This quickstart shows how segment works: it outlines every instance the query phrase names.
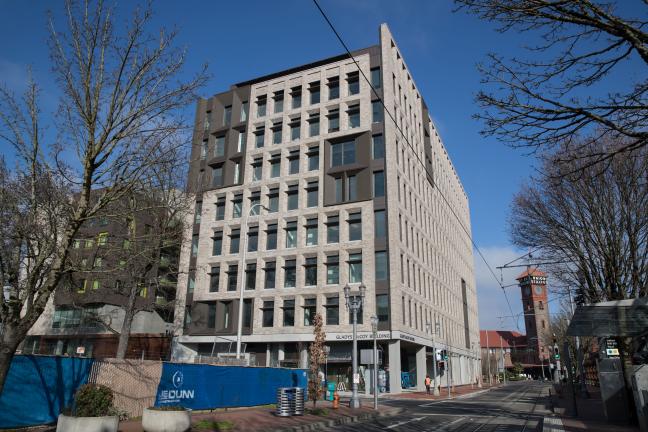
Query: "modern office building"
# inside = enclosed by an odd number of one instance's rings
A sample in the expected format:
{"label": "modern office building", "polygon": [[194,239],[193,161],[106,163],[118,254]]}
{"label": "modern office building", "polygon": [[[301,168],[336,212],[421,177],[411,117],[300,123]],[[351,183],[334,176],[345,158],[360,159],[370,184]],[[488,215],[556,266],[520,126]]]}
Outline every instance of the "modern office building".
{"label": "modern office building", "polygon": [[105,358],[115,357],[120,334],[127,310],[134,311],[126,357],[165,360],[169,359],[173,328],[180,239],[173,241],[169,234],[161,232],[159,225],[160,219],[154,213],[159,206],[141,204],[143,210],[129,211],[133,199],[145,200],[141,197],[130,197],[111,204],[97,216],[87,221],[81,226],[70,252],[66,274],[50,299],[42,315],[30,330],[21,350],[25,353]]}
{"label": "modern office building", "polygon": [[[321,312],[329,351],[326,367],[329,380],[349,384],[352,328],[342,288],[348,285],[356,292],[363,283],[367,288],[359,324],[360,350],[371,346],[370,316],[377,315],[379,347],[391,392],[400,392],[402,372],[417,375],[412,384],[422,388],[426,372],[432,376],[432,346],[450,351],[451,385],[474,382],[480,371],[479,334],[468,199],[419,91],[387,26],[382,24],[377,45],[232,85],[230,90],[198,102],[189,173],[190,192],[196,194],[194,222],[181,251],[174,358],[189,360],[204,356],[230,355],[235,351],[240,290],[243,290],[243,341],[246,358],[257,365],[307,366],[308,345],[313,339],[312,317]],[[439,334],[432,335],[438,321]]]}

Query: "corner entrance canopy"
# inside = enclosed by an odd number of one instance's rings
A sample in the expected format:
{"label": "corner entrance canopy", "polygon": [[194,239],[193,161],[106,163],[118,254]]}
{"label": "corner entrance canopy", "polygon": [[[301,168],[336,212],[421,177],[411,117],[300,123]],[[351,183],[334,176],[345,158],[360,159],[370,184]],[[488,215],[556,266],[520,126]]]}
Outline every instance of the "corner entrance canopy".
{"label": "corner entrance canopy", "polygon": [[644,298],[602,302],[590,305],[578,306],[567,330],[568,336],[623,337],[636,337],[648,333],[648,298]]}

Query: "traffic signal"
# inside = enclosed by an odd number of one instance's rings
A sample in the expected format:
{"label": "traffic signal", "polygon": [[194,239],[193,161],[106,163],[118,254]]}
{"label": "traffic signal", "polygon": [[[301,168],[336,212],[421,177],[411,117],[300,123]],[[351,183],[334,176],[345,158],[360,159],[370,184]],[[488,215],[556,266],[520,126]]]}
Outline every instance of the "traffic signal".
{"label": "traffic signal", "polygon": [[554,346],[554,359],[558,360],[560,359],[560,355],[559,350],[557,346]]}
{"label": "traffic signal", "polygon": [[443,361],[439,361],[438,364],[438,369],[441,371],[445,369],[445,362]]}

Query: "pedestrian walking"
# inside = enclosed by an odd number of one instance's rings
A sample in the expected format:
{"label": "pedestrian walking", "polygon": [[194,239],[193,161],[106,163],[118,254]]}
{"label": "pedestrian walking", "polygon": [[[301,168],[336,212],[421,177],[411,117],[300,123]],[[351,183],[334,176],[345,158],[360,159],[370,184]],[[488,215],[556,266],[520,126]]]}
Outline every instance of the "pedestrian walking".
{"label": "pedestrian walking", "polygon": [[430,394],[431,384],[431,380],[429,376],[430,375],[426,375],[425,381],[426,391],[428,395]]}

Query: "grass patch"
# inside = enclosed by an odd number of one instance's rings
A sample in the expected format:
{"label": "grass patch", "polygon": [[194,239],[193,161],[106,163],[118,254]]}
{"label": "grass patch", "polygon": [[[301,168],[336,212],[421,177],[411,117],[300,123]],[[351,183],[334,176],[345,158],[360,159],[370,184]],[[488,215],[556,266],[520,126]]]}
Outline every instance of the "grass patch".
{"label": "grass patch", "polygon": [[328,414],[328,410],[324,408],[316,408],[312,409],[308,409],[308,414],[319,416],[327,416]]}
{"label": "grass patch", "polygon": [[193,428],[197,430],[216,431],[224,431],[233,429],[235,425],[233,422],[225,420],[221,421],[210,420],[206,419],[202,419],[193,424]]}

